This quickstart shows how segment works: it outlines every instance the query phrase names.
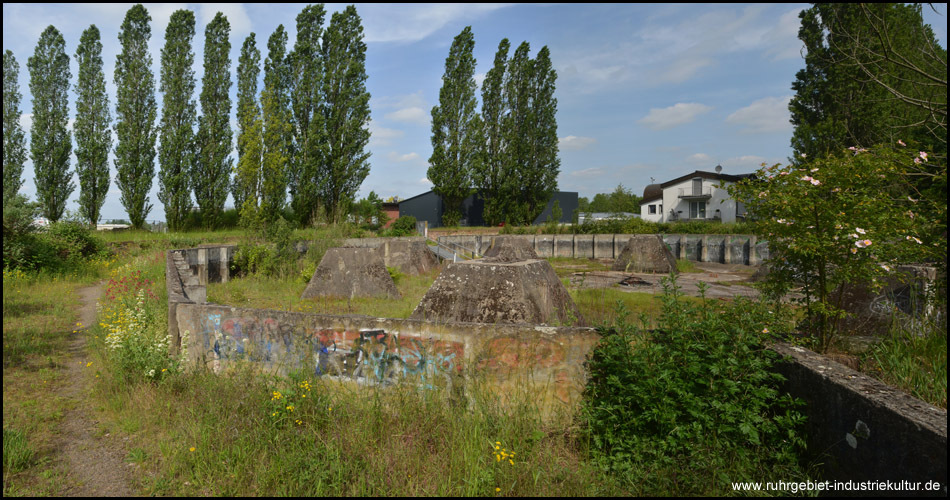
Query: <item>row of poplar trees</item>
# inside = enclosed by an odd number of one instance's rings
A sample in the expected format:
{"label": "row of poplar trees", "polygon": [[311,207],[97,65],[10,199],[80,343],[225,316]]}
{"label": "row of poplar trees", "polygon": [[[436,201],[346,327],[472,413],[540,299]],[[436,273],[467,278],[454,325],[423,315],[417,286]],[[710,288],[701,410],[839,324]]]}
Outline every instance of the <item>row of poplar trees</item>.
{"label": "row of poplar trees", "polygon": [[[269,39],[264,67],[263,90],[258,94],[261,55],[252,32],[245,40],[238,65],[237,164],[232,159],[230,48],[230,23],[220,11],[206,27],[200,117],[194,95],[196,84],[192,43],[195,33],[195,14],[188,10],[177,10],[170,18],[161,55],[160,91],[164,95],[159,123],[151,56],[147,47],[151,34],[149,13],[140,3],[128,10],[119,34],[121,49],[116,62],[114,81],[117,88],[115,164],[121,199],[133,226],[141,229],[152,207],[147,197],[153,181],[156,152],[159,165],[159,196],[171,230],[181,229],[192,206],[192,192],[206,226],[219,222],[229,190],[245,217],[270,223],[281,217],[288,205],[300,224],[310,223],[323,211],[330,222],[338,222],[369,171],[369,94],[366,90],[365,51],[361,22],[354,5],[334,14],[324,31],[324,4],[307,6],[297,17],[297,42],[287,54],[288,35],[281,24]],[[55,222],[62,217],[68,196],[75,190],[69,169],[72,141],[67,126],[67,92],[71,76],[63,36],[52,25],[44,31],[28,64],[34,111],[30,150],[36,174],[37,196],[44,216]],[[99,31],[94,24],[83,33],[75,56],[79,66],[75,132],[80,215],[95,225],[110,185],[108,158],[112,145],[110,106],[105,87]],[[24,134],[19,122],[21,97],[17,87],[19,67],[11,51],[4,52],[3,159],[4,203],[20,189],[23,166],[27,156]]]}
{"label": "row of poplar trees", "polygon": [[474,47],[474,37],[470,25],[455,38],[446,61],[439,103],[432,110],[432,140],[433,150],[427,175],[444,204],[443,224],[451,226],[460,223],[462,202],[477,190],[484,201],[484,220],[491,226],[505,221],[510,224],[531,224],[541,213],[556,190],[559,167],[556,115],[557,101],[554,97],[556,73],[552,67],[548,47],[543,47],[534,59],[529,58],[530,45],[524,41],[509,59],[510,42],[506,38],[500,42],[492,69],[487,72],[482,88],[482,111],[477,112]]}

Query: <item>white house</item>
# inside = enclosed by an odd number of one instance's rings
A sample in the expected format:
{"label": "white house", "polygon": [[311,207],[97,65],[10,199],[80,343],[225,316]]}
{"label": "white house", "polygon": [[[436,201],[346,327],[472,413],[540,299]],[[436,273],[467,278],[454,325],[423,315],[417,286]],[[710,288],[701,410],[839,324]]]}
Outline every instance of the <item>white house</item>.
{"label": "white house", "polygon": [[722,167],[717,165],[716,172],[697,171],[660,184],[651,184],[646,187],[640,205],[642,219],[647,221],[662,222],[693,220],[712,220],[729,223],[744,219],[745,209],[743,204],[731,198],[726,187],[753,174],[730,175],[721,173]]}

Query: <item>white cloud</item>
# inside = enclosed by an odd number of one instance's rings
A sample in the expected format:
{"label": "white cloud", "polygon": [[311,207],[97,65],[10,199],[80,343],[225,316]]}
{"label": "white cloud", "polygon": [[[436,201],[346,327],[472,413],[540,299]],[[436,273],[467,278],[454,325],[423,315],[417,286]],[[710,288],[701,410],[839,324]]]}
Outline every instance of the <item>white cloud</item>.
{"label": "white cloud", "polygon": [[21,114],[19,119],[19,123],[24,133],[28,136],[32,127],[33,115],[31,112],[26,114]]}
{"label": "white cloud", "polygon": [[385,114],[383,117],[394,121],[416,124],[419,125],[429,125],[430,115],[426,111],[418,107],[410,107],[395,111],[395,112]]}
{"label": "white cloud", "polygon": [[740,109],[729,115],[726,119],[727,123],[745,126],[741,133],[767,133],[791,130],[789,106],[791,95],[779,97],[768,97],[754,101],[748,106]]}
{"label": "white cloud", "polygon": [[604,174],[607,172],[602,168],[590,168],[571,172],[568,174],[573,177],[588,178],[588,177],[599,176]]}
{"label": "white cloud", "polygon": [[798,8],[785,13],[781,16],[776,27],[768,31],[765,38],[770,47],[766,50],[765,54],[772,57],[773,61],[785,59],[793,59],[801,57],[803,44],[798,38],[798,32],[801,24],[799,15],[803,8]]}
{"label": "white cloud", "polygon": [[423,185],[432,185],[432,182],[427,178],[423,178],[418,181],[418,184]]}
{"label": "white cloud", "polygon": [[662,130],[671,128],[689,123],[695,120],[697,116],[708,112],[714,108],[698,103],[678,103],[674,105],[666,108],[652,108],[647,116],[637,122],[640,123],[654,130]]}
{"label": "white cloud", "polygon": [[575,151],[585,149],[598,142],[595,138],[574,136],[570,135],[559,139],[559,150],[564,151]]}
{"label": "white cloud", "polygon": [[430,121],[430,113],[426,110],[427,105],[421,90],[414,93],[405,95],[384,97],[373,103],[375,107],[382,109],[392,108],[396,110],[385,114],[384,118],[395,121],[420,125],[428,125]]}
{"label": "white cloud", "polygon": [[[206,25],[212,21],[217,13],[220,12],[227,18],[231,28],[230,35],[232,46],[236,44],[240,47],[246,37],[252,30],[252,23],[243,5],[238,3],[215,3],[211,4],[201,4],[198,9],[198,18],[201,24]],[[292,46],[292,40],[287,43]]]}
{"label": "white cloud", "polygon": [[418,160],[420,157],[417,153],[413,152],[401,155],[395,152],[388,152],[387,157],[390,161],[399,162],[405,162],[414,160]]}
{"label": "white cloud", "polygon": [[712,162],[712,158],[708,155],[704,153],[697,153],[688,157],[687,160],[689,163],[696,164],[707,164]]}
{"label": "white cloud", "polygon": [[400,139],[405,135],[404,131],[396,129],[382,127],[376,126],[374,122],[371,121],[369,126],[370,134],[370,141],[376,146],[391,146],[394,140]]}
{"label": "white cloud", "polygon": [[753,155],[745,155],[729,159],[724,162],[723,161],[724,173],[729,174],[734,174],[751,171],[760,167],[762,163],[768,160],[764,157]]}
{"label": "white cloud", "polygon": [[412,42],[421,40],[448,25],[455,23],[464,23],[478,18],[485,14],[507,6],[506,4],[394,4],[386,5],[378,4],[372,9],[360,11],[365,32],[365,42]]}

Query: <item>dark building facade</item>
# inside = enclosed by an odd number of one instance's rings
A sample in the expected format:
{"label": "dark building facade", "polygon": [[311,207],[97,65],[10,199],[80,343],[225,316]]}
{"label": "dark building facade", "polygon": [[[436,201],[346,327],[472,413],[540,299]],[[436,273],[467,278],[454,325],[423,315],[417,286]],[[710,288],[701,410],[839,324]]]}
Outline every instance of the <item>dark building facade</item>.
{"label": "dark building facade", "polygon": [[[441,222],[444,211],[444,206],[440,197],[431,190],[413,197],[399,202],[399,216],[414,216],[417,221],[427,221],[430,228],[441,227]],[[558,192],[554,193],[544,210],[534,221],[535,225],[545,223],[552,214],[553,205],[556,200],[561,211],[560,223],[572,223],[573,215],[578,207],[578,192]],[[462,218],[460,222],[460,226],[486,226],[483,215],[484,207],[484,199],[477,193],[466,198],[462,204]]]}

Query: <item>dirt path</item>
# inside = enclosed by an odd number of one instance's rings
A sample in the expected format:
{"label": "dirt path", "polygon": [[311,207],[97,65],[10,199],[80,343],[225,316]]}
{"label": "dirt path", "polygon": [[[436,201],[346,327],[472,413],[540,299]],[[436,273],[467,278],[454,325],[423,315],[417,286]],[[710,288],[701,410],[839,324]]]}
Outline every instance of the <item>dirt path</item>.
{"label": "dirt path", "polygon": [[78,333],[70,335],[65,370],[67,384],[63,384],[59,396],[65,399],[65,407],[60,436],[55,448],[67,474],[60,493],[66,496],[131,496],[135,494],[130,477],[131,465],[124,460],[126,455],[125,444],[121,439],[108,434],[102,435],[97,431],[98,423],[89,393],[95,380],[95,371],[87,368],[86,364],[91,359],[86,349],[86,329],[96,322],[96,302],[103,292],[104,284],[79,289],[81,303],[80,320],[83,326]]}

